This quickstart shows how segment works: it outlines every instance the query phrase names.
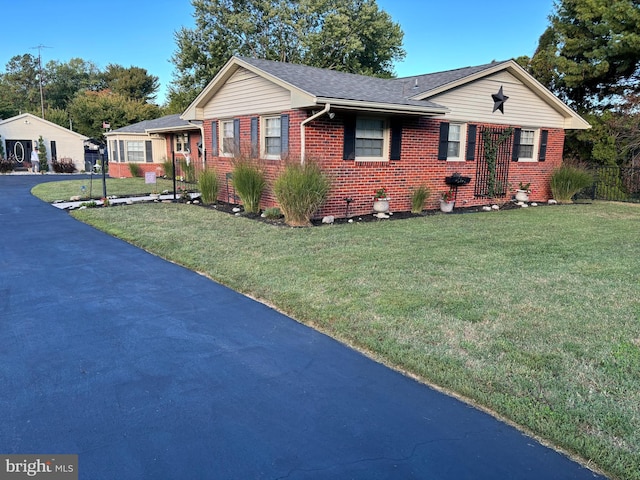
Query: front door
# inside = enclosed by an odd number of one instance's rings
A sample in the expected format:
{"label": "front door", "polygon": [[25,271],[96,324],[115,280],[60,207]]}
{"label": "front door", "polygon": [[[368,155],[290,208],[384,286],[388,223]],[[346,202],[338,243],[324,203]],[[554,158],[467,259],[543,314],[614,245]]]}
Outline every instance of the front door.
{"label": "front door", "polygon": [[29,162],[32,149],[33,142],[30,140],[6,140],[7,157],[13,160],[17,163],[17,167],[21,167],[24,166],[24,162]]}

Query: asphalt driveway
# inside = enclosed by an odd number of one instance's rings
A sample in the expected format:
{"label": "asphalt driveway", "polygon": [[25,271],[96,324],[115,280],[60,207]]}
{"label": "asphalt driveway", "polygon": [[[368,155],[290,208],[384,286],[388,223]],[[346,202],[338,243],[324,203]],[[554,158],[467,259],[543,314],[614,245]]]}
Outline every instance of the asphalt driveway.
{"label": "asphalt driveway", "polygon": [[40,181],[60,180],[53,176],[0,176],[0,453],[78,454],[80,479],[503,479],[584,479],[603,478],[488,415],[391,370],[255,301],[74,220],[67,214],[31,196],[30,188]]}

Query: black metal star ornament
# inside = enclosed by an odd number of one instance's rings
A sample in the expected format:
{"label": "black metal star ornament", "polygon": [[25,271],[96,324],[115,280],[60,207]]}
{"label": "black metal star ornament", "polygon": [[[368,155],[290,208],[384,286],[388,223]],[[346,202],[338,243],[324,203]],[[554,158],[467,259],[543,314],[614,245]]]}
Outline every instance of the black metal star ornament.
{"label": "black metal star ornament", "polygon": [[509,97],[503,94],[503,87],[501,86],[497,94],[492,94],[492,98],[494,102],[494,105],[492,113],[496,111],[496,110],[500,110],[503,115],[504,113],[504,104]]}

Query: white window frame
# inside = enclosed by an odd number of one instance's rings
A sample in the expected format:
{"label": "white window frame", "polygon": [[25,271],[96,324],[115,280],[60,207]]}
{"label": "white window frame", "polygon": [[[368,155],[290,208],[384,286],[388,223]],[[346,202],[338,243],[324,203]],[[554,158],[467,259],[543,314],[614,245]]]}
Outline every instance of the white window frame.
{"label": "white window frame", "polygon": [[[145,163],[145,140],[127,140],[126,143],[125,150],[127,162],[132,163]],[[140,144],[139,146],[140,148],[136,145],[136,147],[133,151],[130,147],[134,145],[131,144]],[[134,157],[140,154],[140,159],[132,158],[132,153],[135,153]]]}
{"label": "white window frame", "polygon": [[[518,156],[518,162],[534,162],[538,161],[539,144],[540,134],[540,129],[525,127],[521,128],[521,133]],[[532,144],[524,144],[527,145],[531,145],[532,157],[525,157],[521,155],[523,142],[522,141],[523,135],[525,131],[528,132],[533,132],[533,137]]]}
{"label": "white window frame", "polygon": [[[450,122],[449,127],[449,135],[447,145],[447,161],[458,162],[464,162],[465,160],[467,144],[467,124],[460,122]],[[449,156],[449,144],[454,142],[451,138],[452,126],[459,126],[459,137],[458,142],[459,146],[458,155],[456,156]]]}
{"label": "white window frame", "polygon": [[[370,116],[363,116],[365,115],[356,117],[355,143],[354,147],[355,161],[366,162],[372,162],[389,161],[389,153],[390,131],[388,119],[382,117]],[[358,156],[357,149],[358,138],[364,138],[362,137],[358,137],[358,120],[373,120],[382,122],[382,140],[382,156]]]}
{"label": "white window frame", "polygon": [[[260,140],[261,158],[272,160],[280,160],[282,156],[282,138],[281,134],[282,120],[282,115],[278,114],[276,115],[266,115],[261,117],[260,126]],[[280,149],[279,153],[267,153],[267,138],[280,138]],[[279,123],[277,135],[269,135],[268,126],[267,126],[270,120],[275,120],[277,119]]]}
{"label": "white window frame", "polygon": [[[235,154],[235,145],[236,147],[235,134],[234,119],[224,119],[219,121],[219,142],[220,156],[227,157],[233,157]],[[230,138],[231,142],[231,151],[225,151],[225,140]],[[230,129],[231,137],[225,136],[225,127],[230,125]]]}
{"label": "white window frame", "polygon": [[[181,153],[190,152],[189,145],[189,137],[188,133],[177,133],[174,138],[174,147],[176,153]],[[178,148],[179,145],[183,147],[186,146],[187,150],[183,148]]]}

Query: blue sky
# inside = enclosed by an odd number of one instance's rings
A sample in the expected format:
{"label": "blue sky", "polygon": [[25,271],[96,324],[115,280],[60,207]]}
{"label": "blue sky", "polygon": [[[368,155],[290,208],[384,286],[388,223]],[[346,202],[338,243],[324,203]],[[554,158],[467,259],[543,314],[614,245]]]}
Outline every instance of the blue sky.
{"label": "blue sky", "polygon": [[[2,7],[2,38],[0,42],[0,71],[4,71],[7,61],[14,56],[30,53],[37,57],[39,44],[47,48],[41,48],[42,61],[56,60],[64,62],[77,57],[93,62],[103,69],[110,63],[144,68],[151,74],[159,77],[161,85],[158,101],[164,102],[166,88],[172,79],[173,65],[170,60],[176,48],[174,33],[182,27],[193,28],[193,8],[189,0],[111,0],[107,2],[86,1],[81,4],[71,0],[27,0],[23,2],[7,0]],[[553,8],[553,0],[532,0],[525,2],[510,0],[458,0],[454,2],[439,0],[378,0],[378,5],[400,24],[404,32],[404,47],[407,52],[405,60],[396,65],[397,76],[406,76],[441,71],[533,54]]]}

